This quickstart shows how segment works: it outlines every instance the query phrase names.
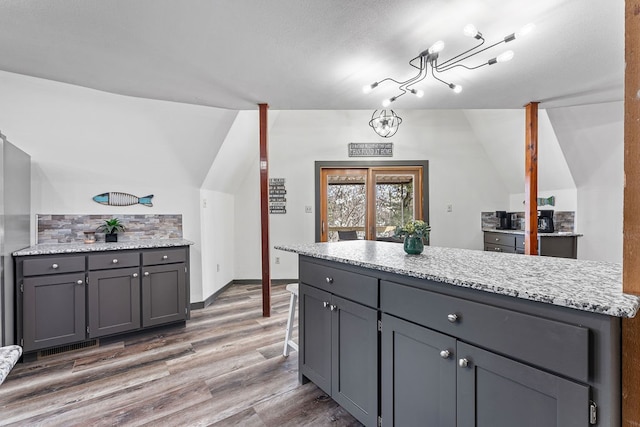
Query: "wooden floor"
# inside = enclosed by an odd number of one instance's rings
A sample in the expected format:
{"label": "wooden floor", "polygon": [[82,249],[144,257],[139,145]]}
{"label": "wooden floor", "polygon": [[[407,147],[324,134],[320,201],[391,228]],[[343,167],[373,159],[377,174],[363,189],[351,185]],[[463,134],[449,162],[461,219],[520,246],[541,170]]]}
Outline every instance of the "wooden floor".
{"label": "wooden floor", "polygon": [[272,288],[272,318],[261,318],[261,294],[259,285],[236,285],[225,291],[210,307],[193,312],[185,327],[166,327],[123,339],[102,341],[100,346],[46,357],[35,362],[19,363],[0,387],[0,425],[83,425],[224,426],[228,425],[261,426],[361,426],[358,422],[312,383],[300,385],[297,379],[297,353],[293,351],[289,359],[281,356],[290,295],[281,284]]}

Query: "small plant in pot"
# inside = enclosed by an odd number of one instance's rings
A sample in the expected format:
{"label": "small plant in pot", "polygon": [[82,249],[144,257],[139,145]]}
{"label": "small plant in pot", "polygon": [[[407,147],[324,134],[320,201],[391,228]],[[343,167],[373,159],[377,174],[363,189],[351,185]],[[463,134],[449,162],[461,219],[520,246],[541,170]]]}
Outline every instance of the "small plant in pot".
{"label": "small plant in pot", "polygon": [[404,249],[407,254],[421,254],[424,249],[424,240],[428,237],[431,227],[425,222],[421,220],[411,220],[401,227],[396,227],[396,236],[404,236]]}
{"label": "small plant in pot", "polygon": [[117,242],[117,232],[125,232],[125,227],[118,218],[112,218],[104,221],[104,223],[100,225],[97,229],[97,231],[105,233],[105,242]]}

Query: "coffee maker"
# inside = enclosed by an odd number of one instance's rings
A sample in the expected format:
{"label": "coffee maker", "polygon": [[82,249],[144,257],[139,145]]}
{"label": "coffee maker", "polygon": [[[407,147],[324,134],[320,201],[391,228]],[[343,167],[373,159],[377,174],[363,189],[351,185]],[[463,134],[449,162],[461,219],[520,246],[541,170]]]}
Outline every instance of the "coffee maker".
{"label": "coffee maker", "polygon": [[506,211],[496,211],[496,217],[498,218],[499,222],[498,227],[497,225],[496,229],[501,230],[507,230],[511,229],[511,215]]}
{"label": "coffee maker", "polygon": [[554,231],[553,214],[554,210],[538,210],[538,233],[553,233]]}

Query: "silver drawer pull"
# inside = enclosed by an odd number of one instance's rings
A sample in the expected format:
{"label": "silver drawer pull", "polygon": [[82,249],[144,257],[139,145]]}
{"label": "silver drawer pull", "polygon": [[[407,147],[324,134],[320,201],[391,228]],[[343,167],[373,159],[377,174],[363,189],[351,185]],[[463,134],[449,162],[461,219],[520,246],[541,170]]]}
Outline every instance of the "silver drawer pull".
{"label": "silver drawer pull", "polygon": [[323,302],[323,307],[325,308],[329,307],[330,303],[326,301]]}
{"label": "silver drawer pull", "polygon": [[133,273],[132,276],[133,278],[137,278],[138,277],[138,273]]}
{"label": "silver drawer pull", "polygon": [[495,241],[499,241],[500,239],[499,238],[495,238]]}
{"label": "silver drawer pull", "polygon": [[444,359],[448,359],[450,355],[450,351],[446,350],[442,350],[440,353],[440,356]]}
{"label": "silver drawer pull", "polygon": [[166,256],[165,254],[162,258],[163,260],[167,260],[168,258],[167,254]]}
{"label": "silver drawer pull", "polygon": [[149,272],[144,272],[144,276],[149,276]]}
{"label": "silver drawer pull", "polygon": [[501,248],[496,248],[498,247],[494,248],[494,250],[500,252],[501,250]]}
{"label": "silver drawer pull", "polygon": [[59,267],[59,265],[55,263],[53,265],[52,263],[52,268],[54,269],[58,269]]}
{"label": "silver drawer pull", "polygon": [[331,311],[335,311],[339,308],[335,305],[330,305],[330,309]]}
{"label": "silver drawer pull", "polygon": [[468,359],[464,358],[460,358],[458,362],[459,366],[463,368],[467,368],[469,364],[469,363]]}
{"label": "silver drawer pull", "polygon": [[458,319],[458,315],[456,314],[448,314],[447,316],[447,320],[452,323],[455,323]]}
{"label": "silver drawer pull", "polygon": [[333,278],[331,277],[326,277],[326,282],[329,284],[333,283]]}
{"label": "silver drawer pull", "polygon": [[83,283],[83,281],[82,280],[78,280],[77,283],[78,285],[82,285]]}
{"label": "silver drawer pull", "polygon": [[118,263],[118,259],[113,259],[112,262],[113,264],[117,264]]}

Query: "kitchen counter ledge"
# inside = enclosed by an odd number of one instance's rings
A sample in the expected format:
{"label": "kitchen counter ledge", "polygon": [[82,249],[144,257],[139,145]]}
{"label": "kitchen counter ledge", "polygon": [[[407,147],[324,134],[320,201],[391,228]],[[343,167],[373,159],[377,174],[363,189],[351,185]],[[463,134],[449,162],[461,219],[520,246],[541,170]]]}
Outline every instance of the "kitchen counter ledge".
{"label": "kitchen counter ledge", "polygon": [[277,245],[276,249],[292,252],[315,258],[328,260],[452,285],[601,314],[619,317],[634,317],[640,305],[640,297],[622,293],[622,265],[617,263],[589,261],[549,257],[541,257],[428,246],[421,255],[406,255],[402,245],[396,243],[368,241],[362,241]]}
{"label": "kitchen counter ledge", "polygon": [[144,249],[170,247],[185,246],[193,245],[194,242],[184,239],[162,238],[164,239],[154,239],[116,242],[112,243],[98,242],[90,244],[86,244],[82,242],[72,243],[46,244],[38,244],[13,252],[12,256],[27,256],[56,254],[79,253],[124,250]]}

